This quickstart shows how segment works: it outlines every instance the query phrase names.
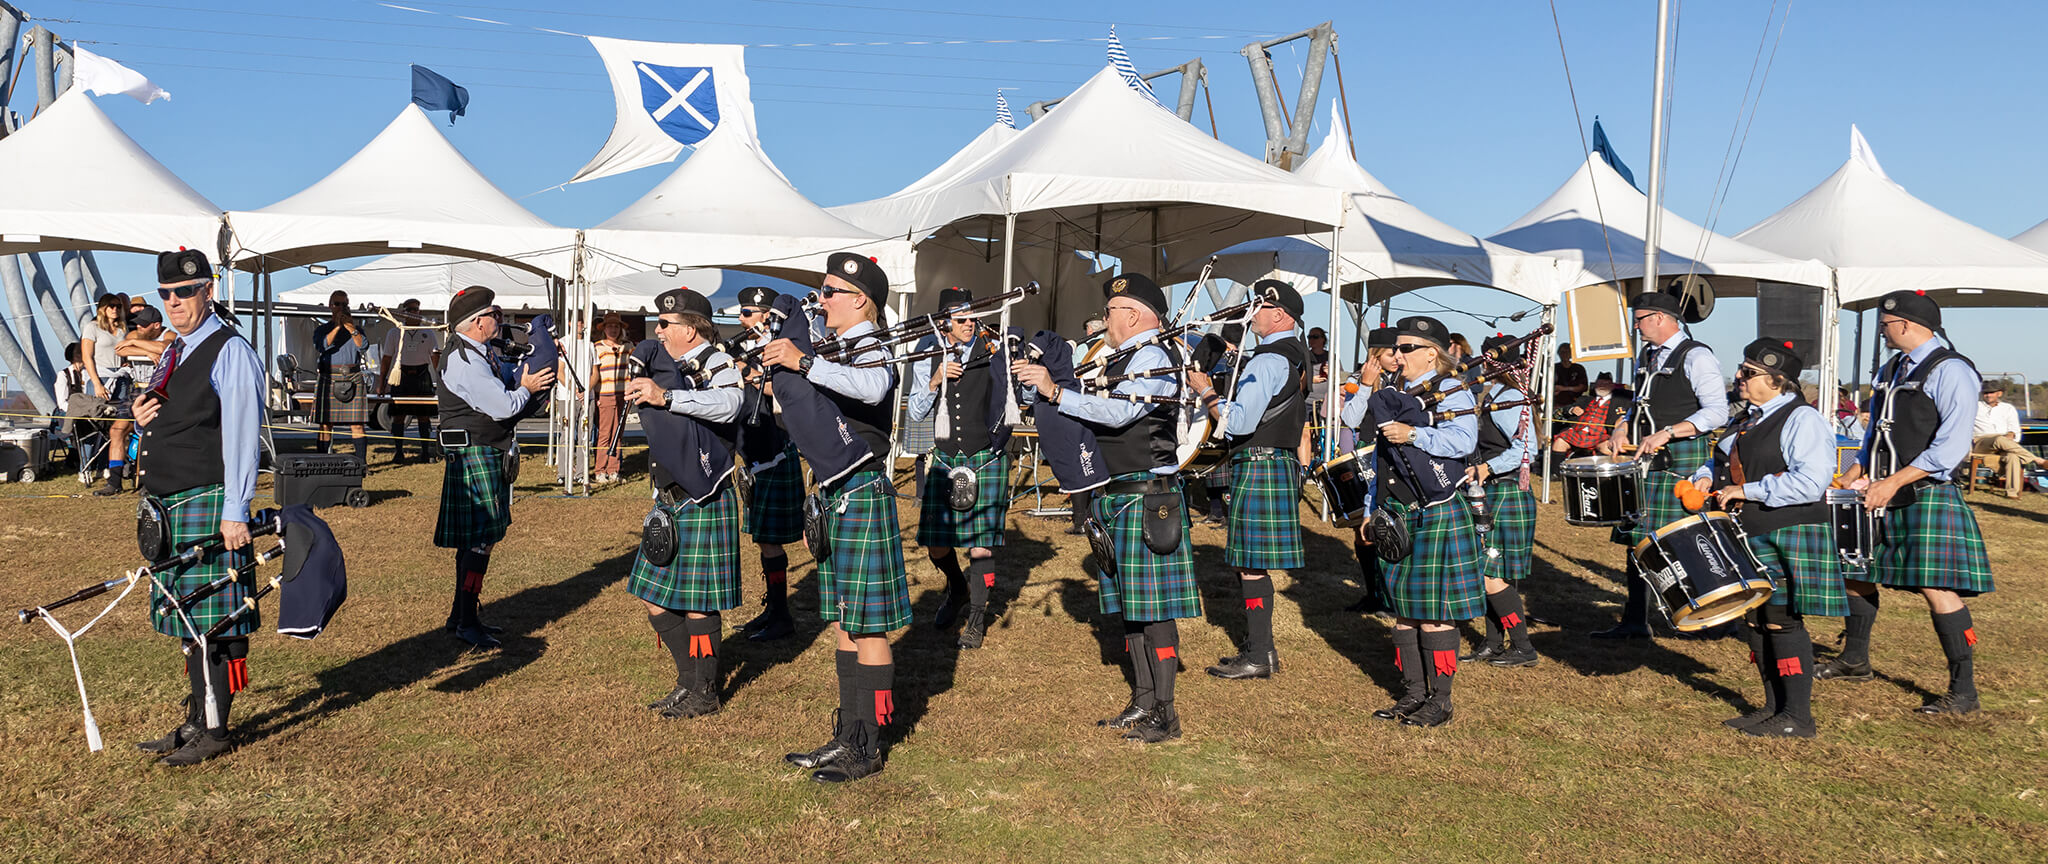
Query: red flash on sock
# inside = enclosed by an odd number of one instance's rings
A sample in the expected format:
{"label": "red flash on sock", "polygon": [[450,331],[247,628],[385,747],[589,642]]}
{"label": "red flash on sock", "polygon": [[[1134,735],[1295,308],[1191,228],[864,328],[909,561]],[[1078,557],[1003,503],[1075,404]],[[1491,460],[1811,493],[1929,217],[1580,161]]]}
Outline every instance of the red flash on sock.
{"label": "red flash on sock", "polygon": [[1964,637],[1967,646],[1974,646],[1979,641],[1973,627],[1964,630]]}
{"label": "red flash on sock", "polygon": [[1400,651],[1397,649],[1395,653],[1394,664],[1398,671],[1405,671]]}
{"label": "red flash on sock", "polygon": [[485,576],[484,571],[465,571],[462,575],[460,589],[472,593],[480,593],[481,585]]}
{"label": "red flash on sock", "polygon": [[1777,669],[1779,676],[1784,677],[1796,676],[1802,674],[1802,664],[1800,658],[1796,657],[1780,658],[1777,662]]}
{"label": "red flash on sock", "polygon": [[1450,676],[1455,673],[1458,661],[1458,652],[1454,650],[1436,650],[1432,652],[1434,661],[1435,670],[1439,675]]}
{"label": "red flash on sock", "polygon": [[786,570],[765,571],[764,576],[768,584],[772,586],[780,586],[786,584]]}
{"label": "red flash on sock", "polygon": [[1502,628],[1511,630],[1520,625],[1523,620],[1519,613],[1511,613],[1501,616],[1500,621]]}
{"label": "red flash on sock", "polygon": [[1254,597],[1252,598],[1245,598],[1244,603],[1246,609],[1248,610],[1265,608],[1265,602],[1263,597]]}
{"label": "red flash on sock", "polygon": [[894,710],[893,703],[893,692],[889,690],[878,690],[874,692],[876,716],[876,725],[881,726],[887,726],[893,717]]}
{"label": "red flash on sock", "polygon": [[1156,649],[1155,653],[1157,660],[1162,661],[1168,659],[1177,657],[1177,646],[1163,646]]}
{"label": "red flash on sock", "polygon": [[1759,658],[1756,651],[1752,650],[1749,653],[1749,663],[1754,666],[1759,664]]}
{"label": "red flash on sock", "polygon": [[242,658],[229,659],[227,671],[229,690],[230,694],[242,692],[248,686],[248,678],[246,668],[246,660]]}
{"label": "red flash on sock", "polygon": [[983,574],[984,586],[992,588],[995,584],[995,574],[991,571]]}
{"label": "red flash on sock", "polygon": [[713,656],[712,640],[709,634],[692,634],[688,648],[688,656],[693,658]]}

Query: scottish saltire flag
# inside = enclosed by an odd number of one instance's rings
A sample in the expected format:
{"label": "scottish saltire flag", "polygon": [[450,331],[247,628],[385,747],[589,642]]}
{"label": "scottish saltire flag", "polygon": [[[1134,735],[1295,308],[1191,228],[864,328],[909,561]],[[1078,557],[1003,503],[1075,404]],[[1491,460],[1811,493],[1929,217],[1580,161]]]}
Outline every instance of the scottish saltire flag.
{"label": "scottish saltire flag", "polygon": [[451,127],[456,117],[464,116],[470,98],[467,90],[427,68],[415,64],[411,66],[412,78],[412,102],[427,111],[448,111]]}
{"label": "scottish saltire flag", "polygon": [[1597,115],[1593,127],[1593,138],[1592,149],[1596,153],[1627,182],[1635,186],[1632,173],[1618,156],[1606,135]]}
{"label": "scottish saltire flag", "polygon": [[996,118],[997,122],[1009,128],[1016,129],[1014,117],[1006,98],[1000,89],[996,94]]}
{"label": "scottish saltire flag", "polygon": [[1108,61],[1128,86],[1142,94],[1154,104],[1161,104],[1138,72],[1112,25],[1109,32],[1107,52]]}
{"label": "scottish saltire flag", "polygon": [[612,86],[617,112],[612,133],[598,154],[568,181],[573,183],[674,161],[687,146],[694,146],[719,129],[732,126],[727,134],[743,135],[749,144],[758,146],[742,46],[620,40],[593,36],[588,38],[603,61]]}

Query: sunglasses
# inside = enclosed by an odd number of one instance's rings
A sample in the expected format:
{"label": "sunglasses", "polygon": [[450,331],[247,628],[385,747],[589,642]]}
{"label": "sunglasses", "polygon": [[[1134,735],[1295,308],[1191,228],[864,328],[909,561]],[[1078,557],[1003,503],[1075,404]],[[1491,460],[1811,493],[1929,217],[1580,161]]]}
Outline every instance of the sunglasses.
{"label": "sunglasses", "polygon": [[673,322],[661,319],[656,319],[653,323],[657,330],[665,329],[670,326],[680,326],[679,322]]}
{"label": "sunglasses", "polygon": [[175,296],[180,299],[191,299],[196,293],[209,284],[206,280],[167,288],[160,287],[157,292],[161,300],[168,300]]}
{"label": "sunglasses", "polygon": [[1745,366],[1738,368],[1735,378],[1738,382],[1745,381],[1763,374],[1749,367]]}
{"label": "sunglasses", "polygon": [[1390,349],[1396,352],[1403,355],[1428,348],[1434,348],[1434,346],[1422,344],[1398,344]]}
{"label": "sunglasses", "polygon": [[857,295],[863,293],[859,291],[832,287],[826,287],[821,289],[820,298],[829,298],[835,295],[845,294],[846,295]]}

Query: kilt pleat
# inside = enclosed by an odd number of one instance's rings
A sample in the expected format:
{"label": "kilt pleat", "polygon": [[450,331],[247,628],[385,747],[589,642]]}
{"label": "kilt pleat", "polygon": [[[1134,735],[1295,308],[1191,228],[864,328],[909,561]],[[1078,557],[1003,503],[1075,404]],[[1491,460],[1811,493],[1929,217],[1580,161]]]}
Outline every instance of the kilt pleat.
{"label": "kilt pleat", "polygon": [[668,609],[702,612],[720,611],[741,605],[741,594],[737,510],[734,492],[728,485],[710,502],[699,506],[688,502],[664,503],[657,501],[655,507],[666,511],[675,522],[677,550],[667,566],[655,566],[637,553],[629,576],[628,591],[643,600]]}
{"label": "kilt pleat", "polygon": [[[338,368],[328,370],[320,395],[318,422],[327,425],[355,425],[367,423],[370,418],[370,402],[361,369]],[[352,393],[352,398],[345,401],[339,398],[344,389]]]}
{"label": "kilt pleat", "polygon": [[883,473],[870,469],[853,474],[823,495],[831,553],[816,563],[822,619],[837,622],[847,633],[878,634],[905,627],[911,622],[911,608],[894,491]]}
{"label": "kilt pleat", "polygon": [[1487,539],[1489,544],[1499,552],[1499,556],[1482,555],[1482,577],[1517,582],[1527,578],[1531,568],[1534,536],[1537,520],[1537,503],[1534,495],[1513,482],[1486,483],[1486,499],[1492,519],[1492,528]]}
{"label": "kilt pleat", "polygon": [[1644,477],[1638,502],[1641,512],[1642,522],[1634,526],[1622,526],[1614,529],[1614,542],[1632,547],[1659,529],[1688,515],[1674,493],[1677,480],[1691,475],[1711,458],[1712,448],[1705,435],[1670,443],[1663,452],[1669,454],[1670,465],[1668,470],[1652,470]]}
{"label": "kilt pleat", "polygon": [[[930,453],[922,490],[920,519],[916,542],[925,547],[991,548],[1003,546],[1009,503],[1008,489],[1009,461],[1006,454],[985,450],[970,455],[956,456],[937,451]],[[975,469],[977,506],[965,512],[954,510],[949,503],[951,485],[946,473],[960,465]]]}
{"label": "kilt pleat", "polygon": [[[167,511],[171,545],[173,550],[219,533],[224,504],[224,485],[214,484],[159,497]],[[249,548],[234,551],[217,551],[206,555],[195,563],[174,568],[156,575],[168,590],[180,595],[196,589],[221,576],[251,566]],[[185,609],[195,631],[202,633],[245,604],[249,588],[239,581]],[[160,612],[163,597],[151,597],[151,625],[161,634],[182,638],[195,638],[177,612]],[[224,636],[247,636],[260,628],[260,613],[252,613],[224,632]]]}
{"label": "kilt pleat", "polygon": [[752,479],[747,506],[745,530],[757,543],[784,544],[802,541],[802,502],[805,494],[803,476],[798,454],[793,448],[784,450],[782,462],[755,475]]}
{"label": "kilt pleat", "polygon": [[1778,584],[1769,604],[1788,606],[1788,611],[1801,615],[1842,617],[1848,614],[1845,590],[1843,585],[1839,552],[1836,548],[1831,526],[1823,524],[1785,526],[1762,536],[1748,535],[1748,546]]}
{"label": "kilt pleat", "polygon": [[[1190,537],[1192,528],[1184,505],[1182,509],[1182,542],[1170,555],[1156,555],[1143,542],[1142,494],[1103,494],[1099,492],[1092,499],[1094,513],[1108,535],[1117,560],[1118,576],[1100,580],[1100,608],[1104,614],[1117,614],[1129,621],[1159,621],[1202,616],[1201,600],[1194,577]],[[1117,476],[1113,482],[1150,480],[1155,476],[1145,472]]]}
{"label": "kilt pleat", "polygon": [[1981,532],[1972,511],[1957,487],[1948,484],[1919,488],[1915,504],[1885,509],[1877,552],[1870,580],[1888,587],[1904,589],[1934,588],[1954,591],[1966,597],[1994,591],[1994,585]]}
{"label": "kilt pleat", "polygon": [[1393,614],[1398,617],[1426,621],[1461,621],[1477,617],[1485,611],[1485,597],[1481,577],[1481,548],[1467,505],[1454,501],[1423,509],[1407,509],[1401,518],[1406,519],[1411,536],[1410,554],[1401,561],[1382,565]]}
{"label": "kilt pleat", "polygon": [[1300,464],[1292,453],[1268,452],[1241,454],[1230,463],[1230,503],[1225,560],[1229,566],[1250,569],[1296,569],[1304,566],[1299,507]]}
{"label": "kilt pleat", "polygon": [[439,513],[433,544],[441,548],[463,549],[495,543],[503,539],[510,524],[511,486],[504,467],[506,452],[484,445],[444,448],[444,475]]}

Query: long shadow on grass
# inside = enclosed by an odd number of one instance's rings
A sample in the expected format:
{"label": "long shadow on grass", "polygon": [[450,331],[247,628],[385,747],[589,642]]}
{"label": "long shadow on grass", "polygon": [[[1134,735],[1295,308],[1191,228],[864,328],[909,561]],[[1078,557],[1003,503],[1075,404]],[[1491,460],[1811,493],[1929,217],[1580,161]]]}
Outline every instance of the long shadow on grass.
{"label": "long shadow on grass", "polygon": [[[1684,653],[1667,648],[1664,638],[1641,640],[1598,640],[1589,638],[1589,632],[1611,625],[1614,619],[1592,607],[1595,601],[1617,602],[1625,598],[1625,571],[1606,563],[1576,557],[1538,537],[1537,548],[1584,568],[1609,586],[1597,585],[1573,578],[1543,556],[1534,557],[1530,582],[1566,588],[1558,593],[1575,602],[1568,606],[1550,608],[1563,629],[1532,634],[1532,641],[1542,657],[1565,664],[1586,677],[1618,675],[1642,668],[1670,677],[1696,691],[1742,709],[1749,706],[1740,693],[1709,678],[1716,669]],[[1738,659],[1737,640],[1720,640],[1709,643],[1715,653],[1724,653],[1732,660]],[[1611,548],[1614,561],[1622,554],[1618,546],[1582,542],[1570,544],[1579,553]],[[1580,590],[1569,589],[1575,583]]]}
{"label": "long shadow on grass", "polygon": [[1305,627],[1322,638],[1331,649],[1348,660],[1380,687],[1394,693],[1400,686],[1400,672],[1393,667],[1390,637],[1392,621],[1346,609],[1366,589],[1353,546],[1310,529],[1302,531],[1306,566],[1292,574],[1289,586],[1281,593],[1298,607]]}
{"label": "long shadow on grass", "polygon": [[1995,503],[1991,501],[1976,501],[1968,502],[1971,506],[1994,514],[2044,523],[2048,523],[2048,513],[2018,507],[2001,500]]}
{"label": "long shadow on grass", "polygon": [[[348,710],[380,694],[404,688],[439,675],[471,655],[474,650],[439,627],[439,613],[432,614],[429,629],[317,674],[315,687],[278,708],[250,717],[239,729],[250,743],[283,733],[327,713]],[[551,623],[571,614],[626,577],[636,550],[599,562],[586,571],[559,582],[531,587],[484,605],[482,617],[505,629],[499,636],[503,647],[433,687],[442,692],[468,692],[535,662],[546,653],[547,641],[536,634]]]}
{"label": "long shadow on grass", "polygon": [[[812,646],[826,629],[826,624],[819,615],[816,567],[803,543],[784,544],[784,554],[788,556],[788,605],[795,632],[787,638],[766,642],[749,640],[737,627],[743,622],[737,614],[727,621],[733,627],[720,646],[726,677],[721,699],[728,699],[772,668],[791,662]],[[743,544],[743,555],[756,553],[752,544]],[[799,572],[807,575],[800,582],[795,577]],[[819,671],[822,675],[829,667],[821,667]]]}

